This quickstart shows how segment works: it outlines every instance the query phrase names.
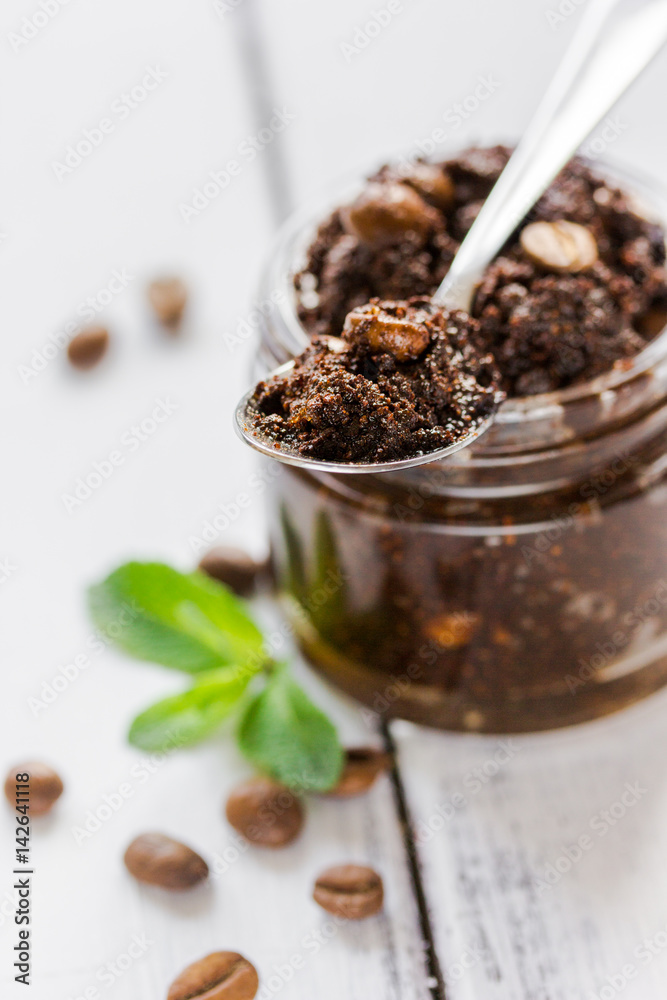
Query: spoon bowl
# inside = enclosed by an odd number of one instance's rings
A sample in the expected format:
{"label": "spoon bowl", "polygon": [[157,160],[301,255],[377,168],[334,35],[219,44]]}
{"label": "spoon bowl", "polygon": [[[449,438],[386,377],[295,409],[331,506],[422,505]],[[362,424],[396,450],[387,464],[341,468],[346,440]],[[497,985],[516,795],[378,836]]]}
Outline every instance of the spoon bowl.
{"label": "spoon bowl", "polygon": [[[426,453],[421,453],[407,458],[384,462],[340,462],[311,459],[257,433],[252,427],[253,409],[251,402],[255,389],[250,389],[240,400],[235,410],[234,425],[237,432],[243,441],[265,456],[305,470],[341,474],[360,474],[396,472],[413,467],[441,460],[470,445],[491,427],[494,417],[490,415],[473,423],[467,433],[449,446]],[[285,375],[293,369],[296,362],[292,360],[275,369],[268,378]]]}

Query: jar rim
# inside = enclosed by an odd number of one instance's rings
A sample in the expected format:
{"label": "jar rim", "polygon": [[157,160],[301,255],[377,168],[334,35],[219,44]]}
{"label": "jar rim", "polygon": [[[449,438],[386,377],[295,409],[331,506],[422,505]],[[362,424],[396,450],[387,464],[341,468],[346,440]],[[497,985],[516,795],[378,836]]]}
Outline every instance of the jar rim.
{"label": "jar rim", "polygon": [[[636,356],[589,381],[546,393],[507,399],[499,408],[493,427],[468,452],[487,454],[522,451],[573,440],[572,426],[582,437],[588,432],[599,433],[604,423],[615,423],[634,408],[628,394],[637,406],[644,405],[646,381],[653,383],[653,391],[663,398],[667,391],[667,325]],[[279,231],[262,273],[260,295],[266,300],[276,288],[282,292],[263,328],[263,339],[277,348],[282,362],[301,352],[311,340],[297,316],[294,277],[304,262],[305,254],[318,226],[333,209],[355,195],[364,179],[356,171],[334,185],[326,198],[314,199],[291,214]],[[667,187],[653,177],[607,159],[588,163],[594,171],[632,196],[642,216],[659,221],[667,230]],[[666,368],[657,381],[651,377],[663,361]]]}

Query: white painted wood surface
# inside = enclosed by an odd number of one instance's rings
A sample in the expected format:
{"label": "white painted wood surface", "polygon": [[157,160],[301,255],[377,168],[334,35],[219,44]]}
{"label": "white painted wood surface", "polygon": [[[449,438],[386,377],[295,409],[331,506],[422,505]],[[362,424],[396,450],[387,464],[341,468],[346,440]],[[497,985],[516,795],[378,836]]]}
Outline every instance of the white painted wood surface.
{"label": "white painted wood surface", "polygon": [[[249,850],[229,864],[234,844],[221,812],[225,791],[247,771],[226,740],[151,763],[125,744],[124,729],[136,710],[180,685],[178,676],[91,647],[83,588],[124,558],[156,556],[187,567],[195,560],[192,541],[224,503],[230,522],[222,538],[263,551],[262,499],[250,487],[253,460],[230,431],[229,406],[247,380],[252,344],[231,353],[221,337],[247,315],[252,286],[277,217],[341,173],[428,138],[447,110],[474,92],[480,76],[491,82],[492,95],[446,137],[450,144],[512,136],[520,130],[576,22],[577,10],[550,28],[546,15],[558,3],[408,0],[379,34],[352,56],[348,48],[383,3],[248,0],[222,1],[151,0],[65,5],[16,52],[10,38],[40,6],[6,0],[0,18],[7,45],[0,72],[5,100],[1,233],[3,356],[0,378],[5,484],[0,556],[14,567],[0,589],[2,650],[0,763],[27,755],[53,760],[68,783],[55,815],[35,825],[34,983],[29,992],[11,982],[10,814],[0,816],[0,985],[3,998],[159,1000],[182,965],[214,948],[240,948],[257,964],[269,996],[411,1000],[429,996],[421,930],[392,790],[385,778],[366,800],[341,805],[313,799],[302,844],[276,856]],[[617,718],[569,732],[517,739],[497,761],[498,740],[433,734],[400,723],[393,727],[409,807],[415,826],[429,912],[448,1000],[577,1000],[622,995],[629,1000],[663,1000],[667,986],[667,900],[664,695]],[[221,872],[208,887],[178,900],[135,886],[119,861],[127,840],[147,827],[161,828],[197,846]],[[312,877],[328,863],[353,857],[371,862],[385,875],[388,899],[384,918],[338,932],[316,952],[314,941],[327,919],[308,899]],[[114,269],[133,275],[102,315],[114,334],[114,351],[98,371],[76,378],[58,355],[25,384],[18,373],[90,296],[104,290]],[[667,172],[667,152],[658,122],[667,73],[662,59],[618,109],[619,137],[610,153],[657,175]],[[150,327],[143,300],[144,281],[164,268],[185,273],[194,288],[188,336],[171,343]],[[282,134],[189,224],[178,210],[266,124],[275,107],[295,116]],[[167,76],[70,175],[58,182],[51,164],[108,114],[113,102],[140,82],[150,66]],[[125,462],[85,503],[68,514],[61,496],[121,444]],[[305,673],[350,740],[370,739],[356,708]],[[125,783],[132,794],[79,846],[72,831]],[[635,784],[647,790],[604,837],[589,824]],[[549,889],[538,883],[585,832],[595,845]],[[165,398],[177,407],[136,449],[125,436]],[[122,973],[97,974],[127,952],[135,935],[150,941]],[[35,715],[35,705],[59,676],[57,698]],[[253,502],[237,516],[231,505],[249,489]],[[293,955],[302,955],[304,965],[285,982]],[[620,979],[628,963],[638,972],[625,986]],[[644,959],[643,939],[651,939],[656,954]],[[87,666],[62,671],[86,652]]]}

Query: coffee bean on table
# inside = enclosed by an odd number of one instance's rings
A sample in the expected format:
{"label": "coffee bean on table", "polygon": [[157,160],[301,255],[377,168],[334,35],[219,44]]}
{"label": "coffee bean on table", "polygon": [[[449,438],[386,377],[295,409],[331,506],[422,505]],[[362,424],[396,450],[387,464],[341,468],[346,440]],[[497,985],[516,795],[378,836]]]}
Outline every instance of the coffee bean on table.
{"label": "coffee bean on table", "polygon": [[596,240],[590,231],[585,227],[568,221],[563,220],[552,222],[535,222],[528,225],[521,231],[520,238],[521,247],[532,262],[542,268],[560,273],[576,273],[591,267],[598,259],[598,250]]}
{"label": "coffee bean on table", "polygon": [[183,844],[161,833],[146,833],[136,838],[128,847],[124,856],[124,862],[129,872],[139,881],[170,890],[183,890],[191,888],[206,879],[209,871],[207,863],[195,851]]}
{"label": "coffee bean on table", "polygon": [[226,803],[226,815],[229,823],[249,841],[255,845],[272,848],[280,848],[293,842],[300,835],[304,822],[304,813],[301,803],[291,790],[285,786],[265,777],[257,777],[242,783],[231,792]]}
{"label": "coffee bean on table", "polygon": [[374,783],[380,773],[390,770],[392,766],[392,760],[391,755],[379,749],[372,747],[353,747],[347,749],[344,767],[338,782],[334,788],[325,793],[328,796],[346,798],[362,794],[369,790]]}
{"label": "coffee bean on table", "polygon": [[169,989],[167,1000],[244,1000],[253,1000],[258,989],[259,981],[257,972],[253,965],[238,952],[214,952],[190,965],[174,980]]}
{"label": "coffee bean on table", "polygon": [[314,900],[328,912],[334,915],[353,920],[365,919],[379,912],[383,904],[383,885],[381,877],[373,869],[353,864],[330,867],[320,875],[316,881],[313,893]]}
{"label": "coffee bean on table", "polygon": [[200,562],[198,568],[211,577],[226,585],[239,596],[248,597],[252,595],[256,589],[259,578],[268,572],[266,563],[256,562],[245,551],[232,547],[216,547],[208,552]]}
{"label": "coffee bean on table", "polygon": [[341,211],[341,219],[345,229],[363,243],[373,247],[379,247],[402,240],[408,232],[413,232],[423,243],[440,218],[439,213],[422,198],[414,189],[403,183],[383,183],[373,182],[368,185],[353,203]]}
{"label": "coffee bean on table", "polygon": [[184,282],[176,277],[169,277],[153,281],[148,287],[148,298],[158,320],[165,326],[173,329],[180,324],[188,298],[188,291]]}
{"label": "coffee bean on table", "polygon": [[[21,794],[19,804],[28,804],[28,813],[32,816],[40,816],[49,812],[64,790],[63,782],[57,772],[44,763],[32,761],[19,763],[8,772],[4,786],[5,796],[15,810],[17,802],[17,788]],[[17,775],[23,776],[29,775],[28,784],[23,781],[17,782]],[[26,789],[28,793],[27,798],[25,794]]]}
{"label": "coffee bean on table", "polygon": [[72,338],[69,342],[67,349],[67,358],[73,366],[81,370],[90,369],[100,361],[106,352],[109,344],[109,334],[107,329],[97,324],[86,328]]}

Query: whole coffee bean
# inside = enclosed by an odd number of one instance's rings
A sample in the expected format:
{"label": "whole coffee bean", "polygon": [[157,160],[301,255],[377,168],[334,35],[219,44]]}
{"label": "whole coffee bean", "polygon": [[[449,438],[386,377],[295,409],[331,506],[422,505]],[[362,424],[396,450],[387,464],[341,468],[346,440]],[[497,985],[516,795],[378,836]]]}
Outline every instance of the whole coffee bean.
{"label": "whole coffee bean", "polygon": [[149,301],[159,321],[165,326],[173,329],[179,325],[183,316],[188,297],[188,291],[184,282],[176,277],[169,277],[153,281],[149,286],[148,291]]}
{"label": "whole coffee bean", "polygon": [[216,547],[208,552],[200,562],[198,568],[203,572],[227,586],[239,596],[248,597],[255,592],[259,578],[267,572],[267,564],[254,561],[245,551],[231,547]]}
{"label": "whole coffee bean", "polygon": [[[388,312],[382,306],[387,304],[374,301],[351,311],[346,317],[343,333],[346,340],[353,342],[362,338],[367,341],[372,351],[389,353],[400,362],[418,359],[429,345],[431,336],[427,322],[431,317],[425,312],[417,314],[417,321],[413,318],[407,320],[407,309],[398,303],[392,303],[392,311]],[[424,323],[419,321],[419,316],[423,316]]]}
{"label": "whole coffee bean", "polygon": [[317,878],[312,896],[320,906],[333,915],[353,920],[365,919],[377,913],[382,908],[384,895],[382,879],[372,868],[351,864],[330,867]]}
{"label": "whole coffee bean", "polygon": [[237,952],[215,952],[187,967],[170,986],[166,1000],[235,1000],[254,1000],[259,984],[258,975],[253,965]]}
{"label": "whole coffee bean", "polygon": [[434,164],[426,163],[415,163],[400,171],[399,178],[402,183],[407,184],[419,193],[424,200],[445,212],[452,208],[455,200],[455,191],[454,184],[450,176],[440,167]]}
{"label": "whole coffee bean", "polygon": [[598,250],[596,241],[592,234],[586,227],[565,220],[553,222],[537,222],[529,224],[521,231],[520,242],[524,251],[531,261],[542,268],[560,273],[577,273],[590,267],[598,260]]}
{"label": "whole coffee bean", "polygon": [[300,835],[304,822],[303,808],[298,798],[285,786],[265,777],[257,777],[242,783],[231,792],[226,803],[226,815],[229,823],[251,843],[264,847],[279,848],[291,843]]}
{"label": "whole coffee bean", "polygon": [[381,773],[390,770],[392,766],[392,760],[391,755],[381,750],[371,747],[356,747],[347,749],[345,762],[341,776],[336,786],[325,794],[328,796],[344,798],[356,796],[367,792]]}
{"label": "whole coffee bean", "polygon": [[[17,804],[17,789],[19,794],[19,804],[28,804],[28,813],[32,816],[40,816],[49,812],[64,790],[63,781],[54,769],[44,763],[31,761],[19,763],[8,772],[4,786],[5,796],[14,809]],[[27,774],[29,778],[27,783],[23,780]],[[22,779],[17,781],[17,774]]]}
{"label": "whole coffee bean", "polygon": [[67,346],[67,357],[72,365],[81,370],[90,369],[100,361],[106,352],[109,344],[109,334],[106,328],[98,325],[94,325],[86,328],[72,338]]}
{"label": "whole coffee bean", "polygon": [[183,844],[161,833],[146,833],[136,838],[128,847],[124,856],[124,862],[129,872],[139,881],[170,890],[183,890],[191,888],[207,878],[209,870],[207,864],[195,851]]}
{"label": "whole coffee bean", "polygon": [[440,218],[438,212],[424,201],[414,189],[403,183],[383,183],[373,182],[367,186],[353,203],[341,211],[341,219],[346,230],[364,243],[372,247],[379,247],[399,241],[409,232],[414,233],[423,243]]}

